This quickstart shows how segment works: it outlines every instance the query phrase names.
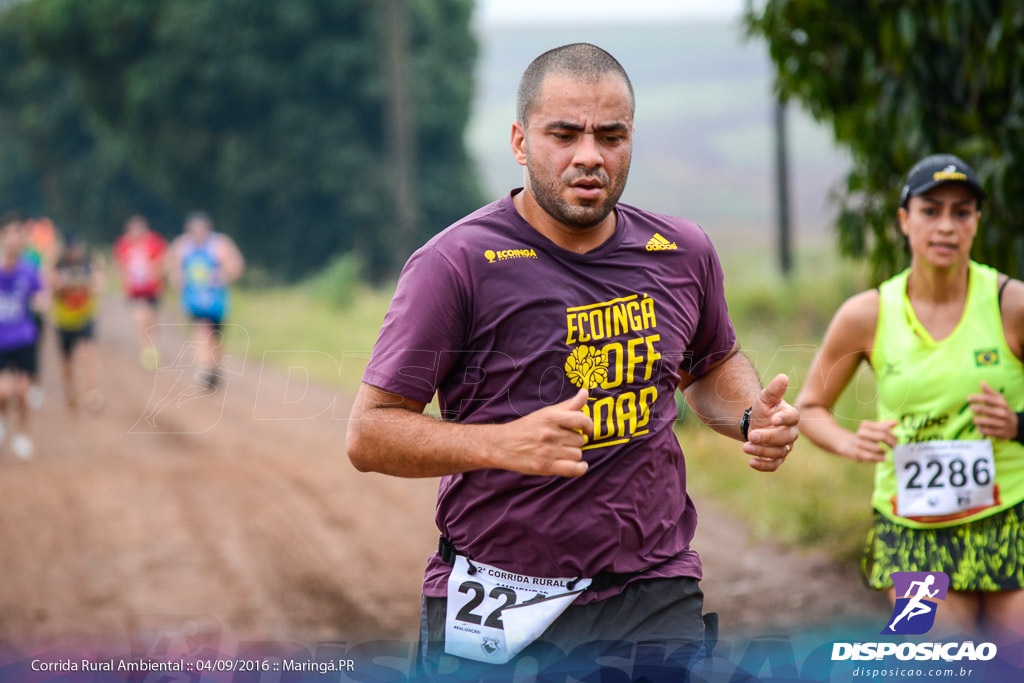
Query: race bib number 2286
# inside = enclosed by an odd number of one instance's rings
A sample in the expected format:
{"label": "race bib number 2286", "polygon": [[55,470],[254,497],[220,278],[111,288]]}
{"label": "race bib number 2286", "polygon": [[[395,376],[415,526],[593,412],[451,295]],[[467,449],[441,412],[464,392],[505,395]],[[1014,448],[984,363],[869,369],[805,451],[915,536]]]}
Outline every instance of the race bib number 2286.
{"label": "race bib number 2286", "polygon": [[904,517],[951,515],[994,504],[995,467],[991,440],[972,441],[932,441],[899,445],[892,449],[898,484],[897,514]]}

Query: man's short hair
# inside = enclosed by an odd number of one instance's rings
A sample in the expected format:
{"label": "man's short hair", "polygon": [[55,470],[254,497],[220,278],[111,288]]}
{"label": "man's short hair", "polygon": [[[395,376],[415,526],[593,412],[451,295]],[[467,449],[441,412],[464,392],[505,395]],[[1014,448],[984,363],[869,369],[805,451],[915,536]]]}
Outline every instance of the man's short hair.
{"label": "man's short hair", "polygon": [[516,106],[516,121],[525,126],[532,111],[535,99],[545,78],[552,73],[565,74],[579,81],[589,83],[597,81],[605,75],[612,74],[621,77],[626,84],[630,95],[631,109],[635,109],[635,98],[631,81],[621,64],[608,52],[594,45],[587,43],[574,43],[555,48],[544,53],[534,59],[524,72],[518,86]]}
{"label": "man's short hair", "polygon": [[212,224],[212,218],[208,212],[201,210],[195,210],[188,213],[185,218],[185,225],[195,220],[200,220]]}

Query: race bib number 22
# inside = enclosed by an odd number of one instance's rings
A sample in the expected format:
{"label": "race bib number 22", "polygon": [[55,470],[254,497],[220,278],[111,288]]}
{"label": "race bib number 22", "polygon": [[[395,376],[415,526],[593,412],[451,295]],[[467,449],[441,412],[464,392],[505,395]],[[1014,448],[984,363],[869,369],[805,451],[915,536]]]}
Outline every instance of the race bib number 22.
{"label": "race bib number 22", "polygon": [[591,583],[591,579],[543,578],[512,573],[478,562],[469,563],[464,556],[457,556],[447,586],[447,608],[445,628],[445,653],[473,660],[498,664],[506,663],[540,635]]}

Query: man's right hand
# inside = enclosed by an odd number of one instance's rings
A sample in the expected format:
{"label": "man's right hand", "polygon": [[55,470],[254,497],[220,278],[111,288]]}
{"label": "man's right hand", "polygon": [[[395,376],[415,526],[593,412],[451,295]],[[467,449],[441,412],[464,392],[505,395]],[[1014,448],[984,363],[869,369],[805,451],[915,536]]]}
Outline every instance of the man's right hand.
{"label": "man's right hand", "polygon": [[499,458],[492,466],[525,474],[570,477],[582,476],[589,466],[582,459],[582,448],[586,441],[584,435],[593,436],[593,420],[582,412],[589,395],[587,389],[581,389],[574,397],[563,402],[546,407],[509,423],[494,426],[493,446]]}

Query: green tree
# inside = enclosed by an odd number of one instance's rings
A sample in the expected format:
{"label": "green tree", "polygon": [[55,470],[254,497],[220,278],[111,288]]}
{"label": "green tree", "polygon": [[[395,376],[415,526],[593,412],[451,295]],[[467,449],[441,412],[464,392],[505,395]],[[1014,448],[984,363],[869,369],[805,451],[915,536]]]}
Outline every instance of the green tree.
{"label": "green tree", "polygon": [[[324,266],[335,253],[359,250],[377,278],[389,276],[408,254],[396,254],[389,229],[394,217],[386,115],[389,92],[383,44],[388,28],[381,3],[366,0],[266,2],[262,0],[161,0],[125,3],[118,0],[34,0],[18,6],[33,56],[66,79],[88,133],[103,147],[104,157],[123,161],[132,178],[180,214],[195,207],[210,210],[219,228],[234,236],[247,257],[285,276],[296,276]],[[469,112],[476,47],[469,33],[470,0],[409,0],[406,4],[410,26],[408,76],[413,106],[417,189],[416,244],[480,204],[480,194],[462,138]]]}
{"label": "green tree", "polygon": [[167,207],[132,178],[123,155],[88,122],[80,104],[76,84],[70,76],[50,66],[33,51],[27,39],[26,13],[23,5],[17,5],[0,18],[0,128],[4,133],[0,138],[0,211],[16,207],[35,215],[49,214],[63,227],[95,241],[108,240],[129,212],[143,211],[167,224]]}
{"label": "green tree", "polygon": [[931,153],[956,153],[975,167],[989,196],[973,251],[973,257],[1019,277],[1024,273],[1024,93],[1021,80],[1024,69],[1024,4],[1010,0],[870,0],[834,3],[823,0],[770,0],[748,9],[745,19],[750,34],[766,38],[777,73],[776,87],[781,96],[798,100],[819,120],[831,126],[837,141],[851,152],[853,164],[844,186],[834,194],[840,208],[837,223],[841,251],[854,256],[869,255],[877,280],[902,268],[908,260],[895,220],[904,175],[919,158]]}

